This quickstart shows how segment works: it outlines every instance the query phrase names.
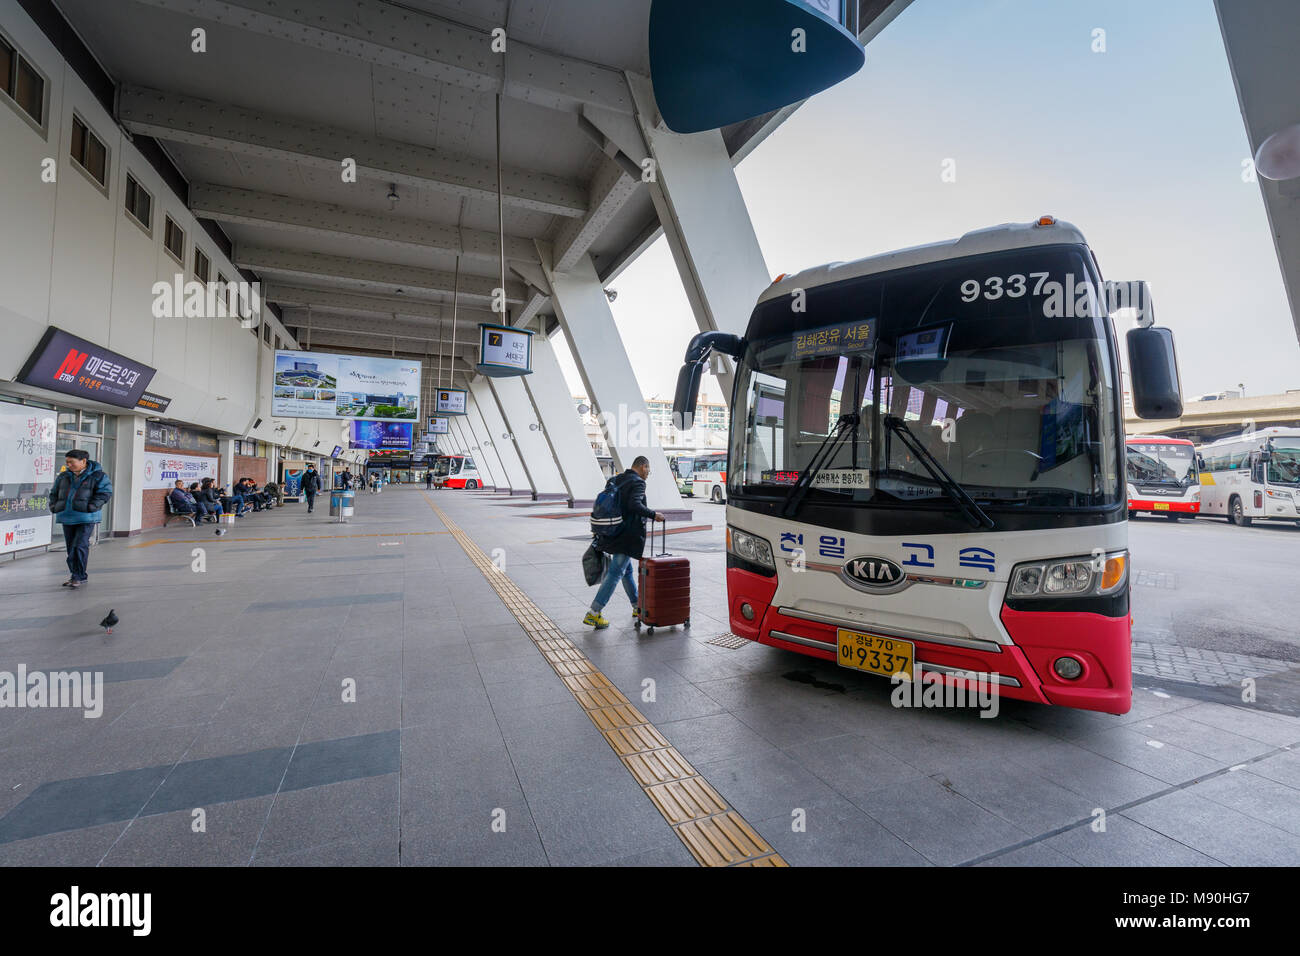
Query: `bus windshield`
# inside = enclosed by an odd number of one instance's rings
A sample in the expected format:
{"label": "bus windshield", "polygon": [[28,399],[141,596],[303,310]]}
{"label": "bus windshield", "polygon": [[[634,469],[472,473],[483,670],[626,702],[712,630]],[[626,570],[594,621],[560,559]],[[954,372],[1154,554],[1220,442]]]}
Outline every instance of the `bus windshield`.
{"label": "bus windshield", "polygon": [[435,461],[433,468],[433,474],[438,477],[443,477],[448,476],[451,458],[441,457]]}
{"label": "bus windshield", "polygon": [[1168,443],[1148,443],[1130,442],[1127,446],[1127,456],[1126,471],[1128,480],[1137,484],[1160,484],[1181,487],[1186,487],[1197,483],[1199,478],[1195,465],[1193,449],[1188,445]]}
{"label": "bus windshield", "polygon": [[1300,484],[1300,448],[1274,448],[1268,466],[1267,478],[1270,483],[1291,484]]}
{"label": "bus windshield", "polygon": [[[1081,246],[1051,246],[949,260],[808,289],[802,312],[786,296],[763,303],[752,318],[736,386],[729,494],[783,497],[822,449],[835,449],[809,484],[807,502],[951,509],[952,503],[931,470],[935,460],[977,503],[1004,507],[1061,509],[1114,505],[1121,497],[1115,375],[1106,319],[1095,276]],[[897,418],[929,455],[919,459],[885,419]],[[828,442],[838,423],[843,434]]]}

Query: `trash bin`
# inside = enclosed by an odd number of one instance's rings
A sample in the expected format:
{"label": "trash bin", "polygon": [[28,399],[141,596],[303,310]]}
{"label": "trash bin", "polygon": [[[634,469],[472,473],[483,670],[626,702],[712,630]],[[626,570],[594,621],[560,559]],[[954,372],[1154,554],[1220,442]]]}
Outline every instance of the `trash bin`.
{"label": "trash bin", "polygon": [[349,490],[336,490],[331,492],[329,515],[342,519],[352,517],[354,513],[354,505],[355,493]]}

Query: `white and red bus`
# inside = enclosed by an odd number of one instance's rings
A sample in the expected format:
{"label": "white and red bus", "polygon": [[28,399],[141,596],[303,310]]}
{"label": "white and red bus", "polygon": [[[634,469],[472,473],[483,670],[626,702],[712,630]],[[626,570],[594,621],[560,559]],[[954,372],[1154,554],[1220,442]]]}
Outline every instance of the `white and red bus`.
{"label": "white and red bus", "polygon": [[1126,438],[1126,468],[1128,511],[1130,518],[1139,512],[1150,512],[1175,521],[1182,517],[1194,517],[1199,513],[1201,486],[1194,445],[1190,440],[1158,436],[1139,436]]}
{"label": "white and red bus", "polygon": [[701,377],[711,350],[736,358],[727,482],[727,585],[730,628],[740,637],[894,679],[924,677],[957,687],[985,682],[1005,697],[1119,714],[1130,710],[1132,685],[1128,531],[1119,346],[1111,313],[1137,300],[1140,325],[1126,334],[1134,409],[1143,418],[1173,418],[1182,412],[1171,332],[1151,326],[1147,285],[1104,283],[1093,253],[1073,226],[1046,216],[1035,222],[986,228],[954,240],[779,277],[760,297],[743,336],[709,331],[691,339],[673,406],[678,428],[691,427]]}
{"label": "white and red bus", "polygon": [[437,487],[475,489],[481,487],[483,482],[472,457],[461,454],[439,455],[433,465],[434,483]]}

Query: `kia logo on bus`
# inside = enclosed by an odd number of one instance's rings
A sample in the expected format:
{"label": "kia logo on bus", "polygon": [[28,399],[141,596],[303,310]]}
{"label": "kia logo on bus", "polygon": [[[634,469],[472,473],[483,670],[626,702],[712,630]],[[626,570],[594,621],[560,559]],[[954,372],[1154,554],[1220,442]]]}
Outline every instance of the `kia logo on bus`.
{"label": "kia logo on bus", "polygon": [[842,574],[848,584],[865,591],[882,593],[900,589],[907,584],[906,576],[900,565],[889,559],[878,556],[853,557],[846,561],[842,568]]}

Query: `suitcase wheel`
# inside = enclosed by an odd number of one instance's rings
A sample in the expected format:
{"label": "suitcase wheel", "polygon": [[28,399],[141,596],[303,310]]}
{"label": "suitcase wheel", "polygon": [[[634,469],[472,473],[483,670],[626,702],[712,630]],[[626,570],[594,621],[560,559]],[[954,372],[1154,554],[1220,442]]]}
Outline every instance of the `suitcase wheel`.
{"label": "suitcase wheel", "polygon": [[690,626],[690,620],[688,616],[683,623],[684,628],[689,628]]}
{"label": "suitcase wheel", "polygon": [[652,625],[647,628],[647,634],[653,634],[655,629]]}
{"label": "suitcase wheel", "polygon": [[634,627],[639,633],[642,625],[639,619],[634,622]]}

